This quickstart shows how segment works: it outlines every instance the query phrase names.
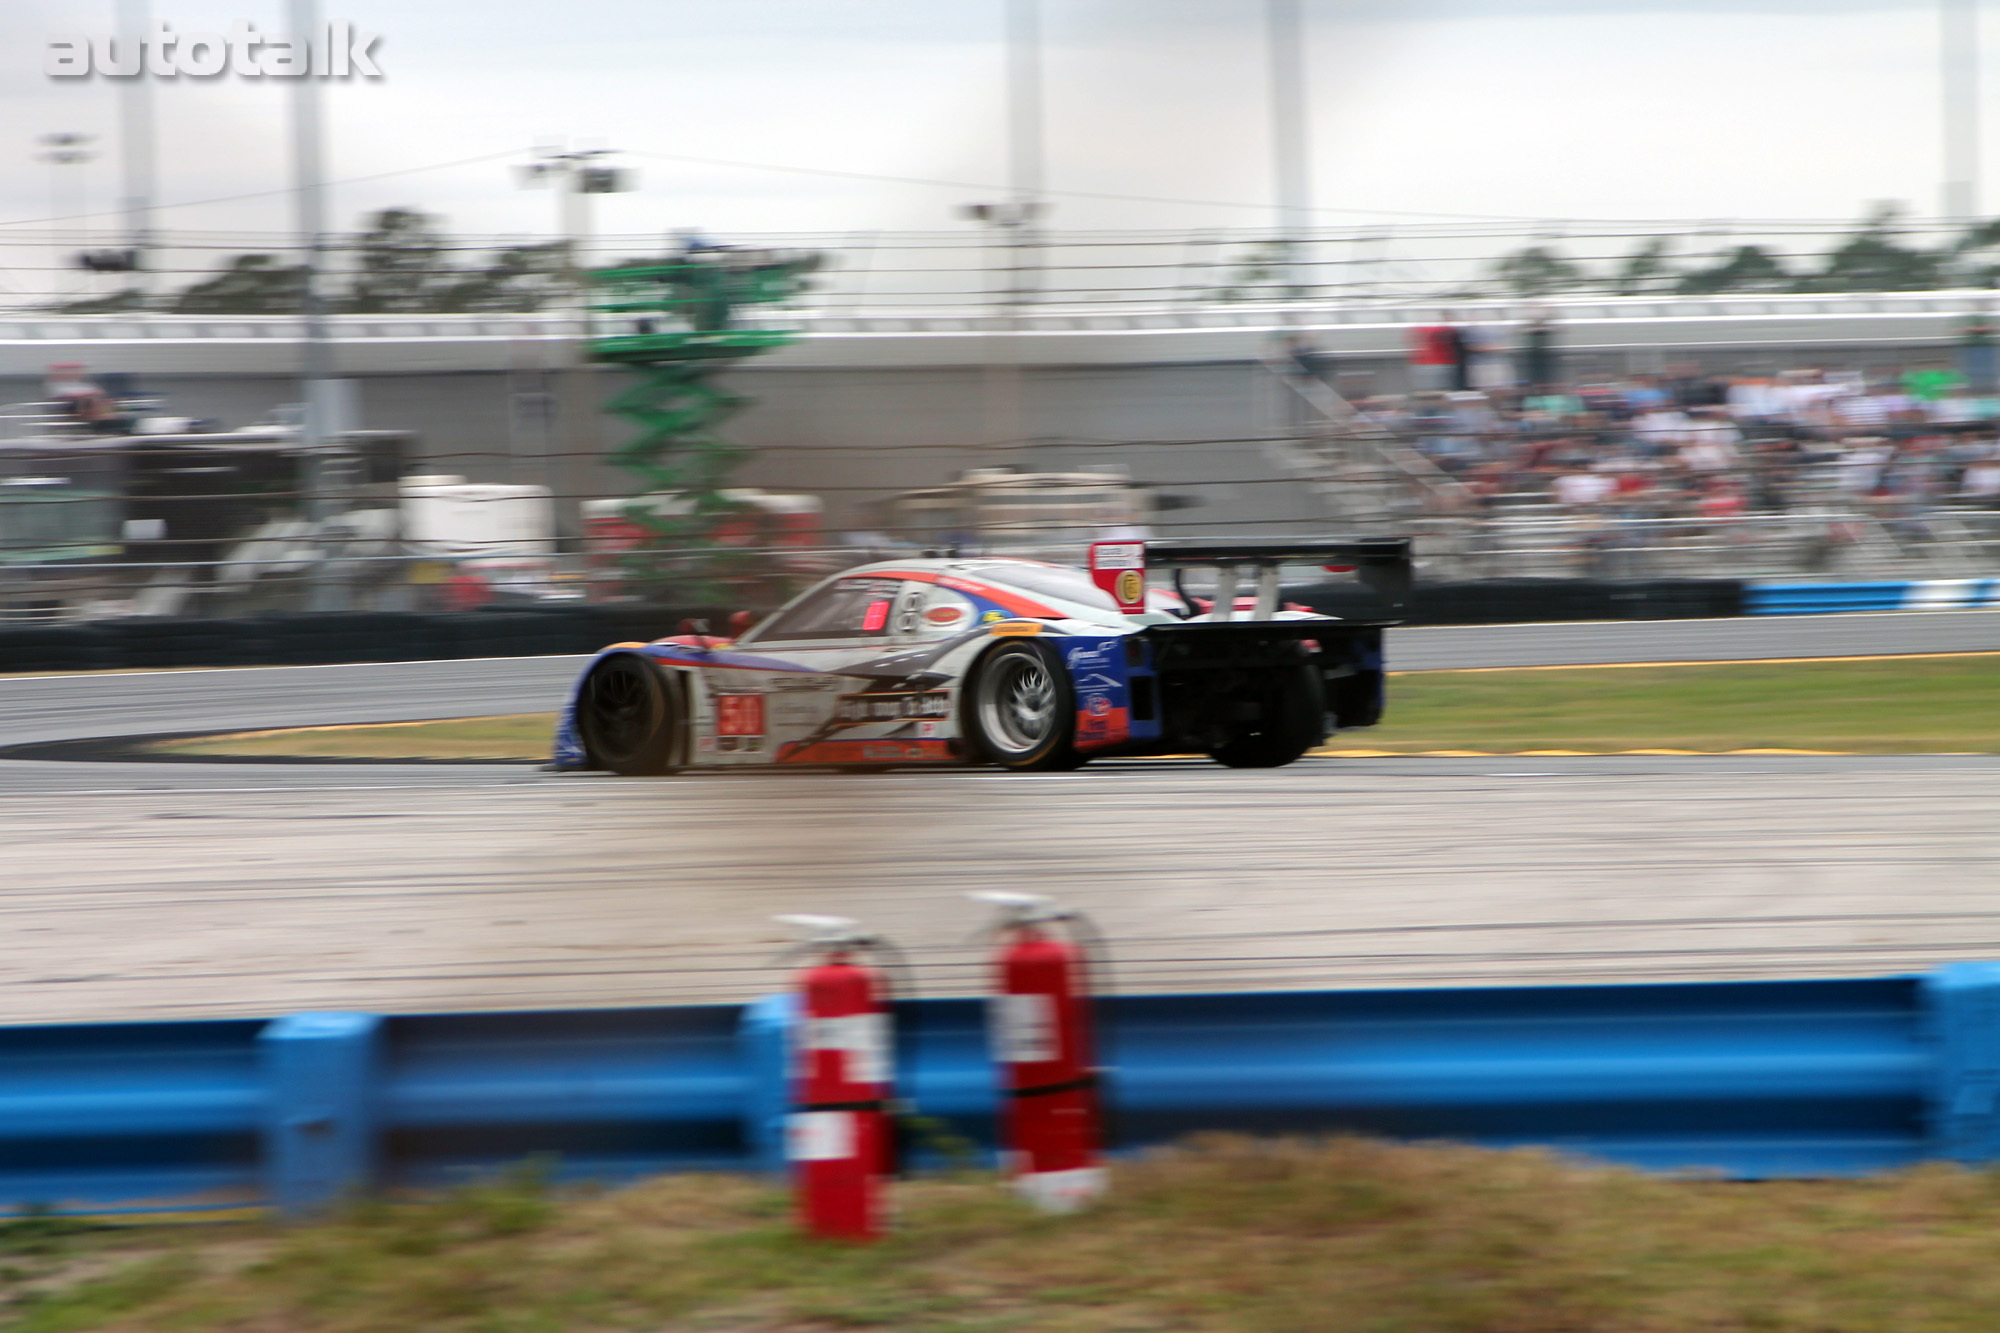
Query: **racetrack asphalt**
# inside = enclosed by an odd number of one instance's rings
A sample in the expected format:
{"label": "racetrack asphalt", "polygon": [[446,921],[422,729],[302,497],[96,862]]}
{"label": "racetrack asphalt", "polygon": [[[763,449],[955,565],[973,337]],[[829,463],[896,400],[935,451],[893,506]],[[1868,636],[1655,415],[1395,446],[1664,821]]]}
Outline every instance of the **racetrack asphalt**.
{"label": "racetrack asphalt", "polygon": [[[970,990],[979,976],[966,889],[1023,886],[1064,895],[1098,916],[1114,944],[1122,989],[1198,989],[1810,975],[1920,969],[1950,958],[2000,958],[2000,913],[1989,902],[2000,855],[2000,756],[1665,756],[1317,759],[1272,772],[1231,772],[1201,761],[1100,762],[1073,774],[932,773],[691,775],[655,780],[544,774],[522,765],[305,765],[0,761],[0,808],[11,854],[0,909],[17,947],[0,956],[0,1015],[11,1022],[266,1013],[314,1007],[410,1010],[661,1003],[745,998],[781,984],[771,912],[847,911],[895,934],[936,990]],[[581,659],[536,659],[0,679],[0,736],[8,743],[544,710],[555,707]],[[2000,650],[2000,612],[1391,630],[1391,665],[1401,669]]]}

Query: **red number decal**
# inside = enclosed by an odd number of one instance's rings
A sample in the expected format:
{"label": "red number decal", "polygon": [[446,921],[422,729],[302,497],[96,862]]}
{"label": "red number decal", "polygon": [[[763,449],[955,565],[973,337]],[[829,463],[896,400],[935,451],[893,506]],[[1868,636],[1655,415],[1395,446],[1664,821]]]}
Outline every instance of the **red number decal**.
{"label": "red number decal", "polygon": [[716,712],[716,733],[723,736],[760,736],[765,734],[763,695],[719,695],[715,696]]}

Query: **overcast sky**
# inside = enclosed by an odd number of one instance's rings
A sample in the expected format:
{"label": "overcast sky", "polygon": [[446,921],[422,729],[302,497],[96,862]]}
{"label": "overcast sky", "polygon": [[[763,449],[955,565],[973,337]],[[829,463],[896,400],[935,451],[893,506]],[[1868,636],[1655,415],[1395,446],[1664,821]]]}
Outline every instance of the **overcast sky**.
{"label": "overcast sky", "polygon": [[[954,208],[1005,182],[1002,0],[322,0],[327,15],[379,31],[384,79],[328,88],[333,214],[343,227],[365,210],[406,203],[445,215],[457,230],[534,236],[552,228],[554,200],[516,187],[506,167],[540,140],[626,149],[641,188],[599,201],[601,231],[645,234],[692,225],[711,233],[955,228]],[[1434,214],[1548,218],[1840,218],[1883,198],[1934,211],[1940,175],[1937,0],[1308,0],[1313,195],[1327,225]],[[1265,226],[1272,192],[1261,0],[1044,0],[1050,185],[1059,225],[1076,229]],[[113,0],[0,0],[0,222],[25,223],[51,215],[50,169],[33,159],[41,133],[93,132],[107,153],[82,171],[91,207],[107,208],[118,194],[115,85],[47,78],[40,63],[51,36],[113,30]],[[285,186],[287,93],[277,82],[225,79],[157,84],[161,202],[175,205]],[[153,0],[154,14],[182,31],[222,30],[239,18],[279,31],[282,0]],[[253,232],[286,228],[288,203],[276,197],[171,209],[167,227]],[[663,154],[847,173],[853,177],[697,164]],[[1083,197],[1087,192],[1209,202],[1173,203]],[[2000,165],[2000,133],[1992,133],[1985,161]],[[966,182],[935,187],[867,176]],[[2000,206],[2000,174],[1986,200]]]}

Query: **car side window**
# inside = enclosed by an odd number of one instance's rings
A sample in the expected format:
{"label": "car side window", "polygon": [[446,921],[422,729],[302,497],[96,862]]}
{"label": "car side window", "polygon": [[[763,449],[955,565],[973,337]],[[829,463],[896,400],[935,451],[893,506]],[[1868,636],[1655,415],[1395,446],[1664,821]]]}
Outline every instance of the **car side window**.
{"label": "car side window", "polygon": [[950,589],[935,585],[912,585],[920,588],[920,599],[911,606],[907,615],[908,627],[900,631],[908,637],[925,640],[950,638],[972,627],[977,620],[976,607],[971,600]]}
{"label": "car side window", "polygon": [[875,578],[842,579],[758,629],[754,639],[755,644],[810,641],[866,640],[887,637],[891,631],[895,603],[903,585],[900,580]]}

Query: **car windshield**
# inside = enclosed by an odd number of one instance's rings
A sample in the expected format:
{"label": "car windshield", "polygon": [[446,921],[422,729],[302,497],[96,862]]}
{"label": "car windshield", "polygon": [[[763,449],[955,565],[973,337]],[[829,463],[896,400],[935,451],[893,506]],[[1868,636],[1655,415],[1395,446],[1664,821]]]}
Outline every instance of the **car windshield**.
{"label": "car windshield", "polygon": [[1120,625],[1128,623],[1111,596],[1097,587],[1086,572],[1071,567],[1048,564],[1007,562],[982,565],[976,571],[982,577],[1023,591],[1061,599],[1090,608],[1094,613],[1085,618],[1102,623]]}
{"label": "car windshield", "polygon": [[872,637],[886,634],[889,609],[902,585],[895,579],[869,578],[845,578],[811,595],[742,637],[744,643]]}

